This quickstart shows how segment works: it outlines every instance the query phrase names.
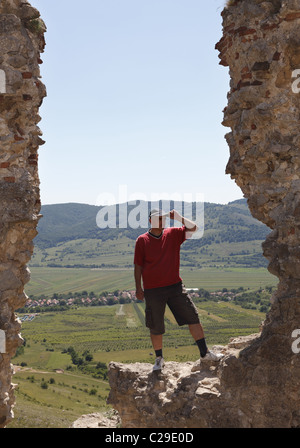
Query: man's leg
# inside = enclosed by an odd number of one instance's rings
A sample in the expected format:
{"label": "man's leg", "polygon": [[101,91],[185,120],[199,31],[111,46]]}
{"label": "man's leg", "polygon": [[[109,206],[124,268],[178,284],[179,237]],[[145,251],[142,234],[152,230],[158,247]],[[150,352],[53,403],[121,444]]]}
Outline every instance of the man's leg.
{"label": "man's leg", "polygon": [[215,354],[209,351],[206,342],[203,329],[199,319],[198,311],[189,295],[183,291],[180,293],[175,295],[169,301],[168,299],[168,304],[175,317],[178,324],[181,325],[187,324],[189,322],[195,322],[188,324],[190,332],[194,339],[199,349],[201,358],[208,361],[219,361],[223,355],[219,354]]}
{"label": "man's leg", "polygon": [[197,324],[193,324],[189,325],[189,328],[190,332],[194,339],[196,341],[204,338],[204,332],[201,324],[199,323]]}
{"label": "man's leg", "polygon": [[164,362],[162,350],[162,340],[163,336],[162,334],[158,334],[158,335],[150,333],[150,335],[153,347],[155,351],[156,358],[155,363],[153,367],[153,371],[160,371],[164,365]]}
{"label": "man's leg", "polygon": [[205,357],[206,353],[207,355],[208,349],[206,343],[203,329],[201,323],[197,323],[199,324],[193,324],[189,325],[189,328],[190,332],[194,339],[199,349],[201,358]]}
{"label": "man's leg", "polygon": [[151,340],[153,347],[153,348],[155,351],[162,350],[162,342],[163,336],[162,334],[158,335],[150,333]]}
{"label": "man's leg", "polygon": [[146,325],[150,330],[150,336],[153,348],[154,348],[156,358],[155,363],[153,367],[153,371],[157,371],[161,370],[164,365],[163,352],[162,354],[163,337],[164,331],[165,333],[164,317],[166,302],[163,298],[156,294],[151,297],[146,296],[146,308],[145,312],[146,316]]}
{"label": "man's leg", "polygon": [[162,357],[163,335],[165,331],[164,318],[166,303],[164,297],[156,293],[152,294],[147,292],[145,296],[146,300],[146,307],[145,311],[146,317],[146,325],[150,330],[150,336],[153,348],[155,350],[156,358]]}
{"label": "man's leg", "polygon": [[179,325],[184,325],[190,322],[195,322],[192,324],[188,324],[190,332],[194,339],[199,349],[201,357],[205,357],[207,353],[208,349],[206,343],[203,329],[199,319],[198,311],[190,296],[185,292],[185,287],[184,289],[181,284],[177,289],[176,294],[168,300],[168,305],[172,312],[176,320]]}

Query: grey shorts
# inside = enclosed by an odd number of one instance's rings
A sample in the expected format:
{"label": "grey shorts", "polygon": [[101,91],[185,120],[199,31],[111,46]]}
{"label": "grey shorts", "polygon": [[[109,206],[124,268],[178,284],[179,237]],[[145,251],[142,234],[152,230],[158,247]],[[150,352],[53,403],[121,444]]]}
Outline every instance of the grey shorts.
{"label": "grey shorts", "polygon": [[164,334],[165,330],[164,317],[166,305],[168,305],[176,320],[179,326],[186,325],[196,324],[200,323],[198,312],[193,302],[181,282],[174,285],[163,287],[143,290],[146,304],[145,315],[146,325],[150,330],[150,334]]}

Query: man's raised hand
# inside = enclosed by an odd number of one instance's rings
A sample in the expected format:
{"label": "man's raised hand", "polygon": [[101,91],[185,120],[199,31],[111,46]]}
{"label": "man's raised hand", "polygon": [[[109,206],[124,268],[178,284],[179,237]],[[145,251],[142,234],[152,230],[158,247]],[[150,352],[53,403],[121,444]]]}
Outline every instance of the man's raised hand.
{"label": "man's raised hand", "polygon": [[169,215],[170,219],[180,221],[181,223],[182,217],[177,211],[173,209],[173,210],[169,212]]}

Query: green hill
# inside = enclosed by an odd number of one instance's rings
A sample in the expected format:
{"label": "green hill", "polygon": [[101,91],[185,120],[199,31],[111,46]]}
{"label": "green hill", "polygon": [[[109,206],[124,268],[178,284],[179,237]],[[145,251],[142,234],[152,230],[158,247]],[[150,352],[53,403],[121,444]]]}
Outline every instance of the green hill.
{"label": "green hill", "polygon": [[[134,246],[136,238],[148,228],[118,228],[120,220],[125,218],[120,215],[125,206],[115,205],[116,228],[110,228],[102,229],[97,226],[96,219],[98,212],[103,208],[85,204],[69,203],[43,206],[41,212],[43,216],[38,225],[38,235],[35,239],[35,251],[30,266],[43,267],[132,267]],[[270,229],[252,217],[250,213],[245,198],[225,205],[210,203],[204,203],[204,233],[201,239],[189,240],[184,243],[181,250],[181,258],[182,266],[192,266],[196,267],[209,266],[220,266],[263,267],[267,266],[267,261],[262,255],[261,245]],[[127,215],[125,219],[135,210],[137,205],[127,204]],[[151,204],[140,201],[140,210],[146,209],[147,215]],[[196,211],[196,204],[193,204],[193,210]],[[175,204],[170,203],[170,209]]]}

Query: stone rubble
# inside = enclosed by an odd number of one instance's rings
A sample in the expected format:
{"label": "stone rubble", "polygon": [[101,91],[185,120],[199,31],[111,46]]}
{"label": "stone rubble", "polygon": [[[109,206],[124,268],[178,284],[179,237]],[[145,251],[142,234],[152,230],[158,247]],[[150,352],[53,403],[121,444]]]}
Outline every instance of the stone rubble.
{"label": "stone rubble", "polygon": [[211,350],[223,353],[224,357],[220,362],[201,363],[201,360],[183,363],[167,361],[162,371],[152,372],[152,364],[142,363],[126,364],[111,362],[109,366],[109,380],[111,388],[108,402],[117,410],[120,417],[122,428],[203,428],[220,426],[224,421],[224,427],[233,426],[231,420],[233,416],[239,415],[240,426],[245,427],[249,426],[249,417],[245,415],[241,409],[233,407],[228,391],[224,390],[221,379],[223,370],[230,364],[237,360],[240,351],[248,346],[255,340],[259,338],[260,334],[233,339],[227,346],[214,346]]}
{"label": "stone rubble", "polygon": [[85,429],[94,428],[99,428],[97,429],[106,428],[120,428],[120,419],[118,414],[115,410],[114,412],[109,411],[102,413],[96,413],[84,415],[79,418],[71,424],[70,428],[87,428]]}

